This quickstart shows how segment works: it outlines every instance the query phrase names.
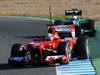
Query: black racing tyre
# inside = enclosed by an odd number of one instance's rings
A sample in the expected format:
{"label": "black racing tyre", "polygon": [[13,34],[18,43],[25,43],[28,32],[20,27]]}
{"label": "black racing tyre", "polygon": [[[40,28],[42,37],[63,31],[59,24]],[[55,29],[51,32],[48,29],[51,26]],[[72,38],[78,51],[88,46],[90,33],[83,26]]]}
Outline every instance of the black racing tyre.
{"label": "black racing tyre", "polygon": [[62,21],[60,20],[55,20],[54,25],[62,25]]}
{"label": "black racing tyre", "polygon": [[89,37],[95,37],[96,35],[96,30],[93,30],[90,34],[89,32]]}
{"label": "black racing tyre", "polygon": [[58,55],[68,55],[69,57],[70,60],[71,58],[71,51],[68,46],[69,46],[67,42],[60,42],[58,48],[57,49]]}
{"label": "black racing tyre", "polygon": [[67,46],[66,48],[67,44],[66,42],[60,42],[57,49],[59,55],[66,55],[66,50]]}
{"label": "black racing tyre", "polygon": [[89,59],[90,55],[90,53],[88,45],[88,39],[84,37],[81,37],[77,39],[76,44],[75,54],[78,59]]}
{"label": "black racing tyre", "polygon": [[68,58],[67,62],[63,63],[62,61],[62,58],[59,59],[59,63],[60,65],[64,64],[68,64],[71,59],[71,51],[68,46],[68,43],[66,42],[60,42],[57,50],[58,50],[58,55],[63,55],[68,56]]}
{"label": "black racing tyre", "polygon": [[25,49],[23,45],[18,43],[15,44],[14,43],[11,49],[11,57],[24,57],[25,55]]}
{"label": "black racing tyre", "polygon": [[[95,21],[91,19],[86,19],[86,20],[83,24],[82,22],[81,28],[82,28],[84,33],[82,34],[85,35],[86,35],[90,37],[95,37],[96,36],[96,32]],[[87,31],[89,32],[84,32]]]}
{"label": "black racing tyre", "polygon": [[94,30],[95,28],[95,21],[91,19],[86,19],[86,21],[85,22],[81,24],[81,28],[84,30]]}

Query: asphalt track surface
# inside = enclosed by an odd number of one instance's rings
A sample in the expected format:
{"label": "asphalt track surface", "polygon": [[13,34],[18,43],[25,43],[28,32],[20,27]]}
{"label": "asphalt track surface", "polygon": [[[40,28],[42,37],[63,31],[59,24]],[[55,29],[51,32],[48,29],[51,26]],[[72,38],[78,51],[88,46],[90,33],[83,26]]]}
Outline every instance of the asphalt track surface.
{"label": "asphalt track surface", "polygon": [[0,75],[56,75],[56,71],[55,66],[37,66],[20,68],[14,68],[8,65],[7,62],[8,59],[10,55],[11,49],[11,47],[14,43],[19,42],[17,43],[22,43],[32,41],[32,36],[35,35],[47,34],[47,29],[46,24],[49,22],[47,21],[40,20],[28,18],[16,17],[0,17]]}

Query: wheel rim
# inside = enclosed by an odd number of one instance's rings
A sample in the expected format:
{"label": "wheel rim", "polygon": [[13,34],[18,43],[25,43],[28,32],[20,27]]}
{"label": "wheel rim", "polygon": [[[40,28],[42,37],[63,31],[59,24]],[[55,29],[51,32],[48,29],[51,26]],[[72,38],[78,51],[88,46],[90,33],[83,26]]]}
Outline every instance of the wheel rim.
{"label": "wheel rim", "polygon": [[69,44],[67,44],[66,49],[66,54],[69,58],[71,61],[71,50],[69,48]]}
{"label": "wheel rim", "polygon": [[25,50],[25,46],[23,45],[22,45],[19,50],[20,51],[24,50],[22,49],[24,48]]}

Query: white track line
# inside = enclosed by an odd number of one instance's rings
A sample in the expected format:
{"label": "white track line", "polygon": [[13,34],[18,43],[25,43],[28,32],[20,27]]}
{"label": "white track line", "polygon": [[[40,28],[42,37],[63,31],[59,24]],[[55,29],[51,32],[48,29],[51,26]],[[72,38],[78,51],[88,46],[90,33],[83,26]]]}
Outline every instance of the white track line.
{"label": "white track line", "polygon": [[[0,17],[4,17],[13,18],[21,18],[32,19],[35,20],[33,19],[38,20],[50,21],[50,19],[40,18],[32,17],[28,17],[16,16],[0,16]],[[52,21],[54,21],[53,19]]]}
{"label": "white track line", "polygon": [[75,60],[68,62],[70,63],[66,65],[56,66],[56,71],[57,75],[95,75],[96,73],[94,67],[92,65],[90,60],[89,59],[87,60]]}

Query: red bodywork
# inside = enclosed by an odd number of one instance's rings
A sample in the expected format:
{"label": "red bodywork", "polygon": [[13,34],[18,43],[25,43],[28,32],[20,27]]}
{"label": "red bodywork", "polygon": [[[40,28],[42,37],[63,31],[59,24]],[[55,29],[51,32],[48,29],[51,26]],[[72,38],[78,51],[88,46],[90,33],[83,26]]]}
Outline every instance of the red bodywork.
{"label": "red bodywork", "polygon": [[[55,56],[57,53],[57,49],[59,45],[60,42],[64,41],[65,40],[63,40],[59,38],[55,38],[54,40],[50,41],[36,41],[30,42],[25,44],[25,46],[27,46],[30,50],[31,55],[33,55],[31,50],[38,49],[36,50],[40,50],[40,54],[41,58],[40,56],[41,60],[40,58],[41,62],[41,63],[45,63],[45,60],[42,59],[43,53],[43,51],[46,51],[54,53]],[[68,62],[69,61],[68,56],[64,55],[62,57],[62,62]],[[69,44],[70,45],[70,49],[73,48],[74,44],[74,42],[69,41],[71,40],[66,40],[65,42]],[[49,58],[48,59],[49,63],[55,63],[52,61],[54,61],[52,57],[51,57]]]}
{"label": "red bodywork", "polygon": [[[29,47],[31,47],[32,50],[32,48],[35,49],[39,49],[40,51],[41,56],[44,56],[42,55],[43,53],[41,52],[45,51],[54,52],[56,55],[57,53],[57,49],[59,45],[60,42],[65,41],[69,46],[70,50],[73,50],[74,46],[76,43],[76,39],[77,39],[75,35],[75,25],[74,24],[70,26],[64,26],[65,28],[69,28],[70,31],[68,32],[67,30],[68,35],[70,32],[72,36],[70,37],[65,37],[65,39],[61,39],[56,31],[56,27],[54,26],[50,26],[49,29],[52,29],[53,32],[50,34],[54,36],[54,39],[53,40],[45,41],[36,41],[35,43],[35,41],[27,43],[26,45]],[[52,58],[49,58],[49,61],[52,62],[53,61]],[[41,61],[42,62],[43,62],[42,58]],[[62,58],[63,59],[65,59],[63,61],[66,59]],[[67,56],[66,58],[68,58]],[[63,28],[63,27],[62,26],[62,28]]]}
{"label": "red bodywork", "polygon": [[[44,63],[53,63],[61,61],[62,63],[66,63],[70,61],[69,55],[65,53],[66,54],[59,54],[58,51],[59,49],[57,48],[62,47],[58,45],[61,45],[59,44],[63,42],[67,44],[65,45],[68,45],[70,50],[73,50],[75,43],[76,45],[76,40],[77,38],[75,36],[75,25],[70,25],[72,26],[65,26],[61,28],[69,29],[67,30],[69,31],[64,30],[69,34],[71,34],[71,37],[65,37],[65,39],[61,39],[61,37],[59,37],[58,32],[55,30],[58,28],[59,30],[59,26],[57,28],[55,26],[50,26],[49,28],[49,26],[47,27],[53,31],[53,32],[49,34],[55,37],[52,39],[49,38],[51,37],[47,38],[50,40],[42,40],[40,36],[40,38],[36,38],[39,40],[34,40],[34,41],[23,44],[23,45],[26,49],[25,57],[13,57],[9,58],[9,61],[13,63],[14,61],[15,65],[17,61],[17,64],[21,64],[23,63],[28,64],[32,63],[30,64],[35,64],[39,63],[37,64]],[[39,56],[37,54],[38,52]],[[60,50],[62,50],[61,48]],[[24,62],[23,60],[24,58]],[[29,59],[26,59],[27,58]]]}
{"label": "red bodywork", "polygon": [[53,52],[57,53],[57,48],[59,44],[62,40],[58,38],[59,39],[55,39],[52,41],[35,41],[27,43],[26,46],[31,48],[32,50],[32,48],[35,49],[39,49],[41,53],[41,57],[42,56],[42,52],[43,50],[46,51],[44,50]]}
{"label": "red bodywork", "polygon": [[[62,32],[65,32],[65,34],[71,34],[71,37],[65,37],[66,39],[63,40],[68,42],[72,51],[73,48],[75,43],[76,44],[77,37],[75,36],[75,25],[73,24],[72,25],[58,25],[58,26],[52,26],[52,25],[50,25],[48,26],[48,33],[52,35],[55,37],[55,36],[59,36],[59,38],[62,38],[60,37],[58,32],[59,32],[59,28],[61,30],[62,29]],[[67,38],[70,38],[70,39],[67,39]],[[66,30],[64,31],[64,30]],[[58,30],[58,31],[57,31]],[[50,32],[49,31],[50,31]]]}

